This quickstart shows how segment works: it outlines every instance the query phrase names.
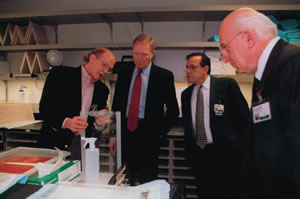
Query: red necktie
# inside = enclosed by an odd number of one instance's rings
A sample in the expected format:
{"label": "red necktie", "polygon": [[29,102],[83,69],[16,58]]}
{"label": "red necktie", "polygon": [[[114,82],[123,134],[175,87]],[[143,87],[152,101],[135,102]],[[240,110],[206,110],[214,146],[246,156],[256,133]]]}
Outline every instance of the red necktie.
{"label": "red necktie", "polygon": [[139,70],[137,75],[136,76],[132,93],[131,100],[129,108],[128,115],[127,125],[128,129],[132,132],[137,128],[138,124],[138,120],[139,108],[141,92],[142,83],[142,79],[141,74],[142,70]]}

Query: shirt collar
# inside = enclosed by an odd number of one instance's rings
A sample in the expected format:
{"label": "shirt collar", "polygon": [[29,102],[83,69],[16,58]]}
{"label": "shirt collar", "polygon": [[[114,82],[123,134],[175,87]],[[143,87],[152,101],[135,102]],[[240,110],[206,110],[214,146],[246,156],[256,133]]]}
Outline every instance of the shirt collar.
{"label": "shirt collar", "polygon": [[265,68],[270,55],[272,50],[280,38],[280,37],[276,36],[278,37],[276,37],[272,39],[264,50],[262,54],[259,59],[258,63],[258,67],[256,73],[255,72],[255,77],[259,80],[261,80],[262,76],[263,73]]}
{"label": "shirt collar", "polygon": [[[143,69],[142,70],[141,74],[143,74],[147,76],[150,72],[152,63],[151,61],[148,66]],[[139,69],[136,67],[135,66],[134,73],[137,74]]]}
{"label": "shirt collar", "polygon": [[[202,83],[202,87],[202,88],[209,89],[210,85],[210,75],[208,75],[207,79]],[[201,85],[197,84],[197,89],[200,85],[201,87]]]}
{"label": "shirt collar", "polygon": [[85,69],[84,65],[82,65],[82,70],[81,75],[82,73],[82,78],[83,82],[87,82],[85,83],[90,84],[94,82],[93,80],[92,82],[92,77],[89,75]]}

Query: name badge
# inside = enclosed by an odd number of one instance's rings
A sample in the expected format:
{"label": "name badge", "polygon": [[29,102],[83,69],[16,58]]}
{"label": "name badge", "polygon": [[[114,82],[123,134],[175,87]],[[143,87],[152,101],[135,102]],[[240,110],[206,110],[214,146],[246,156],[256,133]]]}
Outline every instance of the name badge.
{"label": "name badge", "polygon": [[224,105],[222,104],[214,104],[214,109],[215,115],[220,116],[222,116],[224,112]]}
{"label": "name badge", "polygon": [[253,117],[253,122],[256,123],[262,122],[264,121],[271,120],[271,114],[270,103],[271,102],[268,101],[264,102],[260,104],[256,105],[252,107]]}

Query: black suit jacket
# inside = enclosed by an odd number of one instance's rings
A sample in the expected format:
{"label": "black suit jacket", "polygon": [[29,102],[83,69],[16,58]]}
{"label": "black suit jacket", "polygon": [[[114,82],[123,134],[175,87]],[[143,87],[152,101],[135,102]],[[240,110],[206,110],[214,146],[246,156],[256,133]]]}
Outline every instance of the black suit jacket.
{"label": "black suit jacket", "polygon": [[[246,198],[283,198],[288,199],[293,198],[300,198],[300,122],[299,118],[300,104],[300,48],[289,44],[282,40],[279,41],[272,50],[262,77],[261,82],[257,85],[262,91],[262,97],[270,102],[271,116],[271,120],[265,121],[260,123],[252,124],[252,130],[247,138],[248,144],[247,159],[245,163],[245,171],[247,186]],[[253,94],[255,103],[256,91]]]}
{"label": "black suit jacket", "polygon": [[[41,117],[44,120],[39,141],[39,146],[49,148],[56,147],[63,149],[68,149],[73,138],[74,138],[74,134],[68,129],[62,129],[61,127],[64,119],[68,117],[70,118],[80,115],[82,99],[81,72],[81,66],[77,68],[62,66],[52,68],[46,80],[39,106]],[[105,108],[109,92],[109,91],[105,84],[98,80],[95,84],[93,96],[91,105],[97,104],[97,110]],[[93,124],[94,118],[89,116],[88,121],[89,125],[86,131],[87,136],[90,134],[93,128]]]}
{"label": "black suit jacket", "polygon": [[[154,160],[158,154],[160,141],[161,137],[166,135],[177,118],[179,113],[175,90],[173,73],[167,70],[152,64],[149,79],[146,97],[145,110],[143,124],[144,129],[143,136],[143,140],[137,137],[135,138],[140,141],[132,141],[130,137],[131,132],[128,132],[126,122],[126,111],[131,80],[135,65],[129,65],[119,68],[118,77],[115,90],[112,108],[115,111],[121,111],[122,123],[122,156],[123,160],[132,155],[130,152],[126,152],[129,147],[135,147],[135,150],[139,150],[141,154],[153,151],[152,152]],[[141,146],[135,144],[136,142],[140,142]],[[153,158],[149,158],[149,162]]]}
{"label": "black suit jacket", "polygon": [[[150,125],[155,127],[157,135],[163,135],[167,134],[170,129],[178,116],[179,113],[175,90],[174,82],[174,78],[172,72],[152,64],[149,79],[146,99],[144,121]],[[129,90],[133,72],[135,66],[131,65],[119,69],[118,78],[115,91],[112,109],[116,111],[121,111],[122,118],[126,118],[126,111],[128,99]]]}
{"label": "black suit jacket", "polygon": [[[242,94],[238,85],[234,79],[228,78],[216,78],[211,75],[210,92],[210,126],[213,140],[213,144],[218,146],[222,150],[219,152],[229,155],[231,155],[226,153],[231,150],[234,151],[241,151],[243,144],[243,138],[245,133],[248,129],[249,119],[249,109],[247,103]],[[194,84],[184,90],[181,96],[182,108],[186,146],[188,154],[193,154],[193,152],[198,150],[195,139],[192,121],[191,108],[191,102],[192,92],[195,85]],[[220,104],[224,105],[224,112],[222,116],[216,115],[214,109],[214,104]]]}
{"label": "black suit jacket", "polygon": [[[247,102],[243,96],[237,83],[234,79],[228,78],[216,78],[211,75],[210,85],[209,120],[213,141],[213,143],[206,145],[204,149],[199,148],[196,143],[195,134],[192,122],[191,105],[192,92],[195,85],[193,84],[183,91],[181,96],[185,143],[186,157],[188,161],[191,165],[195,176],[197,180],[198,193],[205,198],[235,198],[240,199],[241,195],[241,176],[242,158],[244,138],[249,126],[249,110]],[[218,115],[214,110],[215,103],[224,105],[224,111],[222,115]]]}

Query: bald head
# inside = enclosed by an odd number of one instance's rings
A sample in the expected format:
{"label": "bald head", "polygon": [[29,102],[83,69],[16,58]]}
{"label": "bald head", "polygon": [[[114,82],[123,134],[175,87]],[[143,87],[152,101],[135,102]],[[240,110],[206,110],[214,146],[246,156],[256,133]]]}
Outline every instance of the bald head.
{"label": "bald head", "polygon": [[232,12],[224,19],[222,23],[219,31],[219,35],[221,35],[227,31],[225,30],[228,30],[234,32],[238,32],[243,31],[247,29],[252,29],[257,35],[259,40],[269,40],[277,36],[277,27],[268,17],[261,13],[251,8],[247,7],[243,7]]}
{"label": "bald head", "polygon": [[277,36],[277,26],[266,16],[261,13],[256,11],[251,8],[244,7],[236,10],[232,12],[222,21],[219,32],[220,44],[220,49],[222,54],[222,58],[225,63],[230,63],[238,72],[243,73],[249,73],[256,72],[258,64],[259,59],[264,50],[271,40]]}

